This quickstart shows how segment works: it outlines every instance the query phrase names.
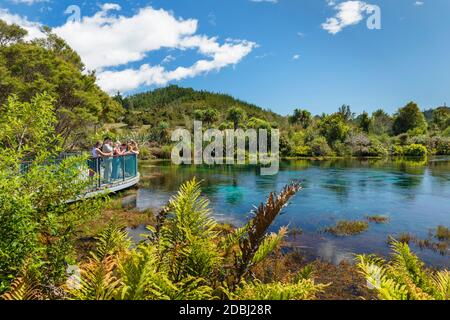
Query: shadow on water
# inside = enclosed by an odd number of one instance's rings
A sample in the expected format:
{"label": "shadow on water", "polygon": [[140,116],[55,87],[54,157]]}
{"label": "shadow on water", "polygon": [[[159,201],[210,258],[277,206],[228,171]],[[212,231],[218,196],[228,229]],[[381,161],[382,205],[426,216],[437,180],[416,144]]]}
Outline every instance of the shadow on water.
{"label": "shadow on water", "polygon": [[[283,161],[280,165],[280,172],[274,176],[261,176],[257,167],[248,165],[238,166],[221,165],[211,166],[176,166],[168,162],[143,162],[140,168],[142,182],[136,198],[136,207],[141,210],[149,208],[157,209],[165,204],[183,182],[194,177],[201,181],[204,194],[210,199],[215,218],[220,222],[227,222],[239,226],[245,222],[254,206],[265,201],[268,194],[273,191],[278,191],[286,184],[294,180],[300,181],[303,189],[292,201],[291,205],[284,210],[284,214],[278,217],[273,226],[273,231],[284,225],[303,230],[303,234],[294,241],[288,240],[294,246],[299,246],[313,257],[318,257],[335,263],[353,256],[353,253],[373,253],[388,255],[389,251],[386,242],[388,236],[409,232],[421,237],[426,237],[430,229],[439,225],[450,226],[450,158],[436,158],[418,161],[401,159],[366,159],[362,160],[344,159],[325,161],[303,160]],[[368,215],[387,215],[390,223],[381,225],[371,224],[368,231],[358,236],[338,238],[316,232],[341,220],[363,220]],[[436,266],[449,266],[449,259],[427,250],[418,250],[418,254],[426,263]]]}

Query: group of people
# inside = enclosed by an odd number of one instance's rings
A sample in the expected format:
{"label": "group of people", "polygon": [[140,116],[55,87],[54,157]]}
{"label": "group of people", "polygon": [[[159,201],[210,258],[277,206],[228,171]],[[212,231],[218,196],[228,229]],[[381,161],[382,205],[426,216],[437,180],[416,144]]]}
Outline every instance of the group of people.
{"label": "group of people", "polygon": [[102,177],[105,183],[110,183],[118,179],[123,175],[128,175],[132,176],[136,175],[136,165],[135,158],[131,157],[119,157],[126,155],[139,155],[139,149],[137,144],[133,139],[123,144],[119,141],[113,142],[112,138],[106,137],[103,142],[101,141],[97,141],[91,151],[94,163],[91,166],[92,176],[96,173],[100,173],[102,166],[104,169]]}

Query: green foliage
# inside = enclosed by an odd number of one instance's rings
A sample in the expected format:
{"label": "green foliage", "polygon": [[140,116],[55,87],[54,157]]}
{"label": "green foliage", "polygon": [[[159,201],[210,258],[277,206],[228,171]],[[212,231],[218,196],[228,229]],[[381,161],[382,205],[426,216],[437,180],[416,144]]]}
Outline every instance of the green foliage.
{"label": "green foliage", "polygon": [[450,108],[446,107],[439,107],[433,111],[432,118],[432,123],[435,128],[440,131],[443,131],[450,126]]}
{"label": "green foliage", "polygon": [[13,43],[21,42],[27,34],[27,31],[23,29],[19,26],[17,24],[13,24],[9,25],[5,22],[2,20],[0,20],[0,46],[4,46],[9,45]]}
{"label": "green foliage", "polygon": [[360,234],[368,230],[369,224],[365,221],[351,221],[341,220],[343,221],[338,221],[338,222],[335,226],[331,227],[325,229],[325,232],[327,232],[337,236],[348,236],[353,235]]}
{"label": "green foliage", "polygon": [[357,258],[358,262],[358,266],[362,274],[366,277],[369,287],[377,291],[380,299],[387,300],[446,300],[450,299],[450,273],[448,270],[438,271],[432,271],[424,268],[424,264],[418,257],[411,252],[408,244],[392,240],[393,260],[388,262],[374,256],[359,255]]}
{"label": "green foliage", "polygon": [[371,124],[371,120],[368,113],[364,111],[361,115],[356,118],[359,128],[364,132],[369,133],[370,126]]}
{"label": "green foliage", "polygon": [[227,113],[226,119],[232,122],[235,130],[236,129],[238,128],[240,123],[241,123],[245,120],[247,116],[246,112],[242,109],[238,107],[233,107],[229,109]]}
{"label": "green foliage", "polygon": [[325,137],[319,136],[307,144],[310,148],[312,157],[313,156],[328,156],[333,154],[333,152],[329,146],[327,141]]}
{"label": "green foliage", "polygon": [[407,156],[424,157],[426,156],[428,152],[426,147],[422,145],[416,144],[413,144],[403,147],[403,155]]}
{"label": "green foliage", "polygon": [[422,133],[426,132],[427,126],[426,120],[423,114],[420,110],[417,104],[410,102],[404,107],[399,109],[398,113],[395,118],[393,125],[393,131],[396,136],[402,133],[406,133],[409,131],[413,131],[416,133]]}
{"label": "green foliage", "polygon": [[122,107],[99,88],[95,83],[96,79],[94,73],[86,73],[80,58],[64,41],[47,30],[47,38],[30,42],[21,41],[24,34],[17,26],[9,27],[5,30],[3,21],[0,25],[0,70],[1,74],[0,91],[0,105],[5,104],[9,96],[15,94],[21,102],[31,102],[36,95],[47,92],[53,99],[57,121],[55,133],[61,135],[66,146],[76,145],[94,131],[94,127],[108,121],[112,121],[120,117],[123,111]]}
{"label": "green foliage", "polygon": [[263,261],[281,242],[286,232],[284,228],[277,234],[266,235],[266,230],[290,198],[298,190],[298,186],[290,186],[285,188],[279,196],[271,195],[266,205],[261,205],[252,220],[245,226],[235,230],[230,234],[223,236],[216,232],[217,226],[211,218],[207,200],[201,196],[199,184],[195,179],[183,184],[164,210],[159,213],[157,228],[151,228],[153,233],[147,240],[134,247],[130,247],[125,231],[112,223],[99,237],[99,244],[91,259],[83,265],[78,286],[68,290],[72,298],[85,300],[104,299],[144,300],[149,299],[180,299],[185,300],[226,298],[231,299],[314,299],[316,293],[323,290],[325,286],[315,284],[311,277],[311,273],[306,270],[293,282],[273,283],[264,284],[239,270],[246,270]]}
{"label": "green foliage", "polygon": [[87,191],[91,183],[89,179],[80,179],[80,173],[88,171],[84,157],[75,157],[57,161],[56,157],[61,149],[60,140],[54,131],[53,100],[46,94],[37,96],[29,102],[21,103],[14,97],[1,107],[0,128],[0,223],[2,227],[0,231],[0,293],[8,289],[12,280],[20,275],[26,266],[29,273],[44,285],[56,285],[64,281],[66,265],[73,257],[73,242],[77,226],[89,219],[95,217],[99,210],[97,199],[84,200],[68,204]]}
{"label": "green foliage", "polygon": [[339,141],[343,142],[347,137],[350,130],[350,127],[345,123],[344,119],[341,114],[337,113],[328,116],[324,116],[319,122],[318,125],[320,134],[324,136],[329,144],[333,144],[335,141]]}
{"label": "green foliage", "polygon": [[278,282],[272,283],[263,283],[259,281],[255,281],[251,283],[246,283],[229,298],[239,300],[310,300],[314,299],[316,294],[322,291],[327,285],[317,285],[310,279],[303,279],[295,283],[282,283]]}
{"label": "green foliage", "polygon": [[295,109],[293,115],[289,117],[289,121],[291,124],[295,124],[300,125],[301,128],[305,129],[309,127],[311,125],[312,121],[312,117],[310,112],[306,110]]}

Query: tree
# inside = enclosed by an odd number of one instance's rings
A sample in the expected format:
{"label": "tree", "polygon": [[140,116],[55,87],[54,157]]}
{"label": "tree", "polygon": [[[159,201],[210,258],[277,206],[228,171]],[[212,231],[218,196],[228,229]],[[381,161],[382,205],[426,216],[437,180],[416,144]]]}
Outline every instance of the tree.
{"label": "tree", "polygon": [[9,25],[5,22],[2,20],[0,20],[0,46],[4,46],[22,41],[27,34],[28,32],[16,24],[13,24]]}
{"label": "tree", "polygon": [[293,115],[289,117],[289,122],[292,124],[298,124],[304,129],[308,128],[312,122],[312,117],[310,112],[306,110],[296,109],[295,108]]}
{"label": "tree", "polygon": [[217,110],[212,108],[209,108],[205,110],[196,110],[194,113],[195,118],[203,122],[208,126],[212,125],[212,124],[218,120],[219,116],[219,114]]}
{"label": "tree", "polygon": [[325,117],[320,120],[318,125],[320,133],[326,138],[328,144],[332,145],[335,141],[339,141],[343,142],[349,134],[350,128],[345,122],[340,113],[336,113]]}
{"label": "tree", "polygon": [[392,129],[393,121],[392,117],[383,110],[379,109],[372,113],[372,119],[370,127],[370,132],[375,134],[377,135],[390,134],[392,133]]}
{"label": "tree", "polygon": [[227,120],[233,122],[234,128],[236,130],[238,128],[240,123],[241,123],[245,120],[246,116],[246,112],[242,109],[238,107],[233,107],[229,109],[227,115]]}
{"label": "tree", "polygon": [[393,127],[394,134],[397,135],[404,133],[406,133],[411,130],[416,130],[423,133],[427,130],[427,124],[425,118],[423,114],[420,110],[417,104],[413,102],[409,102],[404,108],[400,108],[394,120]]}
{"label": "tree", "polygon": [[364,111],[361,115],[358,116],[357,121],[359,127],[363,132],[368,133],[370,128],[371,120],[367,112]]}
{"label": "tree", "polygon": [[271,130],[271,124],[264,120],[256,117],[251,117],[247,122],[247,127],[249,128],[258,129],[262,129]]}
{"label": "tree", "polygon": [[354,117],[354,113],[351,110],[350,106],[343,104],[339,109],[337,113],[341,116],[344,121],[347,122],[351,121]]}
{"label": "tree", "polygon": [[58,121],[55,125],[56,133],[62,136],[65,147],[80,143],[96,125],[116,120],[124,113],[121,105],[112,99],[96,85],[95,72],[85,72],[84,67],[78,54],[69,47],[62,39],[51,33],[49,29],[45,29],[47,38],[30,42],[23,42],[21,37],[8,45],[0,45],[0,70],[1,74],[0,91],[0,104],[4,104],[10,95],[16,94],[20,101],[29,102],[38,94],[46,91],[54,100],[55,112]]}
{"label": "tree", "polygon": [[443,131],[448,127],[450,126],[450,108],[446,107],[439,107],[433,111],[432,118],[432,123],[438,130]]}

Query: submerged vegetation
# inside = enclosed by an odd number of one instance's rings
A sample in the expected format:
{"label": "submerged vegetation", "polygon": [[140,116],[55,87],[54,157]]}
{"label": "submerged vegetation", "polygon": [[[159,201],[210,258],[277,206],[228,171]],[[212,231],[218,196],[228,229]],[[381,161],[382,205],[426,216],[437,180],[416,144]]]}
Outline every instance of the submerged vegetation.
{"label": "submerged vegetation", "polygon": [[372,216],[367,216],[367,220],[370,222],[375,222],[373,223],[381,224],[388,223],[389,221],[389,217],[381,215],[370,215]]}
{"label": "submerged vegetation", "polygon": [[444,256],[449,254],[450,242],[450,233],[449,228],[439,225],[437,228],[430,230],[428,237],[424,239],[422,239],[412,234],[408,233],[403,233],[394,239],[393,237],[389,237],[388,240],[389,243],[393,241],[398,241],[402,243],[408,244],[412,243],[416,245],[421,249],[429,249],[438,252]]}
{"label": "submerged vegetation", "polygon": [[324,231],[328,233],[330,233],[336,236],[348,236],[360,234],[364,232],[368,229],[369,225],[366,221],[353,221],[341,220],[343,221],[338,221],[336,225],[332,227],[325,228]]}

